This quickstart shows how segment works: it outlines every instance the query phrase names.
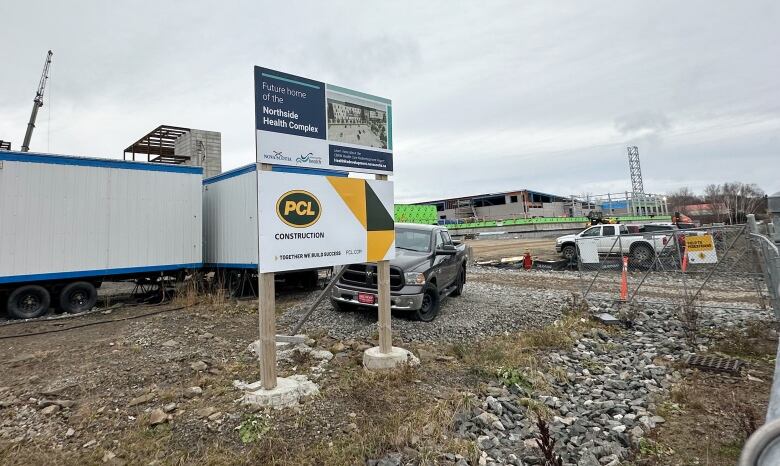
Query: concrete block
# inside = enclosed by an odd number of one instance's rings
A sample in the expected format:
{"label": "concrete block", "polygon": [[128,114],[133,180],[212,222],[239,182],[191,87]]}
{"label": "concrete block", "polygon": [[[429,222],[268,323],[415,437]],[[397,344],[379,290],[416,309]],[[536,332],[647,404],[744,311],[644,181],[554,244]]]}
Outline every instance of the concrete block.
{"label": "concrete block", "polygon": [[418,365],[420,361],[414,354],[405,349],[397,347],[392,347],[390,353],[381,353],[379,347],[373,347],[366,350],[363,357],[363,365],[366,369],[373,370],[378,370],[391,369],[403,364]]}
{"label": "concrete block", "polygon": [[233,385],[240,390],[245,392],[242,398],[242,403],[262,407],[270,407],[278,409],[295,406],[303,399],[310,396],[317,395],[319,392],[318,386],[302,375],[296,375],[286,378],[277,378],[277,385],[275,388],[268,390],[262,388],[262,382],[260,381],[249,384],[239,381],[234,381]]}

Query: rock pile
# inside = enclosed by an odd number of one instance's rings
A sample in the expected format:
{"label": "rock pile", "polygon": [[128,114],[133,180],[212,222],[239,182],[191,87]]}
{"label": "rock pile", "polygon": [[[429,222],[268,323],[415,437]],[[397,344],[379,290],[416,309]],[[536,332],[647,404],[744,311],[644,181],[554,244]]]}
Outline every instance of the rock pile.
{"label": "rock pile", "polygon": [[[678,321],[674,306],[656,306],[637,315],[633,328],[607,332],[603,328],[595,327],[577,337],[571,349],[550,352],[544,358],[552,370],[547,373],[528,374],[528,378],[538,377],[542,384],[508,383],[506,378],[492,382],[474,407],[468,412],[459,414],[456,423],[458,435],[475,441],[482,454],[481,464],[538,464],[543,461],[537,443],[537,413],[542,412],[548,416],[548,425],[558,453],[565,464],[585,466],[618,465],[649,431],[666,420],[656,413],[659,404],[668,394],[671,387],[684,376],[671,364],[689,355],[682,322]],[[749,316],[736,313],[715,312],[700,317],[701,326],[731,326]],[[603,307],[590,310],[594,315],[610,310]],[[700,349],[706,349],[707,340],[702,338]]]}

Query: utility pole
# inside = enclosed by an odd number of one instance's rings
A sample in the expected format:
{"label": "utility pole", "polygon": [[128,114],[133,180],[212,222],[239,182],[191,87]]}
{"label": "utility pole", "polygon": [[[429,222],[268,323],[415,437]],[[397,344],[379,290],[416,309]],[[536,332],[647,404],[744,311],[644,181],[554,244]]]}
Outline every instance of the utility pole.
{"label": "utility pole", "polygon": [[22,152],[29,152],[29,146],[33,131],[35,127],[35,122],[37,117],[38,109],[43,106],[43,98],[44,94],[53,52],[50,49],[47,54],[43,70],[37,90],[30,118],[21,149]]}

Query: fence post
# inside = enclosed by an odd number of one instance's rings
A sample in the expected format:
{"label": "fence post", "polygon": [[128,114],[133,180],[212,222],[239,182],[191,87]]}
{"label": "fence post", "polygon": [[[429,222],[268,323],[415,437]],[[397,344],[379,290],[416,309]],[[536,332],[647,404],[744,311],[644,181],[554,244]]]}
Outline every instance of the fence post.
{"label": "fence post", "polygon": [[768,197],[768,211],[773,224],[774,235],[772,239],[776,244],[780,244],[780,192],[777,192]]}

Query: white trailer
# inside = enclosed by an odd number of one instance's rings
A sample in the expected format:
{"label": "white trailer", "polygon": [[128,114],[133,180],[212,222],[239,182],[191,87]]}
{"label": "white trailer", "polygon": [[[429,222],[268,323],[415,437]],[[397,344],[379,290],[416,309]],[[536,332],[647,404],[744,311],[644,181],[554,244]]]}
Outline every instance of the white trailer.
{"label": "white trailer", "polygon": [[50,305],[71,313],[91,308],[95,303],[98,287],[105,281],[145,277],[181,277],[188,270],[202,267],[202,167],[183,166],[45,154],[0,151],[0,308],[4,302],[11,316],[23,318],[37,317],[47,312]]}
{"label": "white trailer", "polygon": [[[259,165],[253,163],[203,180],[203,209],[204,267],[216,272],[218,279],[223,281],[232,297],[256,291],[258,260],[257,185]],[[307,288],[316,287],[318,280],[317,269],[293,272],[276,274],[278,279],[300,284]],[[347,172],[298,168],[294,167],[274,166],[273,171],[333,176],[347,176]]]}

